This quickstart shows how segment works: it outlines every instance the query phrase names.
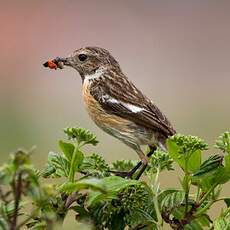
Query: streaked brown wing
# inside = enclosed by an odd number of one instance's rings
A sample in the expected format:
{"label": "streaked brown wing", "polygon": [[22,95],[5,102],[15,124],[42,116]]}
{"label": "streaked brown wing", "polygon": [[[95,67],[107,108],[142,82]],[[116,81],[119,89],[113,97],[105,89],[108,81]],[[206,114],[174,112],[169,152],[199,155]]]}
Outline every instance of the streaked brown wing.
{"label": "streaked brown wing", "polygon": [[[100,83],[95,85],[93,90],[91,92],[92,96],[99,102],[103,109],[107,112],[111,114],[115,114],[118,116],[129,119],[137,124],[150,129],[157,130],[161,133],[166,137],[173,135],[175,131],[168,120],[154,104],[147,98],[130,82],[126,79],[125,86],[127,87],[118,87],[116,91],[115,83],[111,84],[104,87]],[[127,83],[129,86],[128,88]],[[124,79],[121,80],[124,81]]]}
{"label": "streaked brown wing", "polygon": [[[153,109],[149,110],[148,111],[146,107],[143,111],[138,112],[134,112],[126,107],[121,103],[114,103],[108,100],[109,101],[104,101],[101,105],[107,112],[118,115],[119,116],[131,120],[137,124],[141,125],[141,126],[155,130],[158,130],[167,137],[174,134],[175,132],[171,126],[166,118],[164,118],[164,121],[158,117],[159,114],[153,113]],[[162,113],[161,115],[160,114],[161,118],[163,117]],[[155,108],[154,108],[154,110],[159,110]]]}

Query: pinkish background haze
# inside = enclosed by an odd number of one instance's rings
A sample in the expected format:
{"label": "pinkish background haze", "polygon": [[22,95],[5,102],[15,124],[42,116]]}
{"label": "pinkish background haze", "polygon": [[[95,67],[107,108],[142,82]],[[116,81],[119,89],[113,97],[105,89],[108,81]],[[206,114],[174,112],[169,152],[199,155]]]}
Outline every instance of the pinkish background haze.
{"label": "pinkish background haze", "polygon": [[[20,146],[28,148],[35,144],[37,149],[33,157],[36,161],[38,166],[44,164],[49,150],[57,150],[57,140],[63,137],[62,129],[67,126],[78,125],[92,130],[98,137],[100,144],[91,150],[101,153],[109,161],[122,157],[126,158],[137,159],[135,153],[118,141],[99,130],[92,122],[85,111],[81,98],[81,81],[79,76],[73,69],[66,69],[62,71],[53,71],[43,68],[42,63],[50,58],[68,55],[75,49],[85,46],[100,46],[109,50],[117,58],[128,77],[164,111],[179,132],[186,134],[198,135],[206,140],[212,146],[217,136],[222,132],[230,129],[230,12],[230,1],[196,0],[192,1],[122,0],[110,1],[106,0],[82,1],[75,0],[35,1],[14,1],[1,1],[0,12],[0,150],[0,164],[8,158],[8,153]],[[164,177],[162,184],[174,185]]]}

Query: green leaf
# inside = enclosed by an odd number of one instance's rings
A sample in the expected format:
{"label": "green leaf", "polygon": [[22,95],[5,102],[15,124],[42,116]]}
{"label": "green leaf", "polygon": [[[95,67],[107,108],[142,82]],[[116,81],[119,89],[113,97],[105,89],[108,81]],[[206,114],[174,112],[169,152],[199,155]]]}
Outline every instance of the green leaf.
{"label": "green leaf", "polygon": [[66,157],[69,161],[70,162],[72,158],[72,157],[75,147],[73,144],[65,142],[61,140],[59,142],[59,146]]}
{"label": "green leaf", "polygon": [[196,171],[198,169],[199,169],[201,162],[201,150],[196,150],[190,157],[188,163],[188,170],[192,173]]}
{"label": "green leaf", "polygon": [[48,178],[49,177],[56,172],[56,170],[54,166],[52,165],[47,165],[46,168],[41,171],[40,175],[45,178]]}
{"label": "green leaf", "polygon": [[214,229],[217,230],[229,230],[230,228],[230,208],[227,209],[222,213],[221,214],[216,220],[215,218],[213,225],[214,225]]}
{"label": "green leaf", "polygon": [[76,156],[76,160],[75,165],[76,169],[79,169],[83,162],[84,158],[84,154],[79,150],[78,149]]}
{"label": "green leaf", "polygon": [[161,171],[165,170],[165,169],[169,171],[169,170],[173,170],[173,165],[172,167],[173,161],[173,160],[169,155],[168,153],[159,149],[157,149],[154,153],[149,159],[149,161],[147,169],[145,171],[148,175],[148,173],[153,174],[157,172],[157,168],[161,169],[159,170]]}
{"label": "green leaf", "polygon": [[109,177],[103,178],[102,181],[103,181],[105,185],[106,183],[107,188],[109,191],[113,191],[117,192],[131,185],[135,185],[140,183],[140,182],[135,180],[125,179],[121,177],[115,176],[111,176]]}
{"label": "green leaf", "polygon": [[89,156],[85,157],[80,167],[80,171],[84,173],[87,176],[99,177],[100,178],[105,177],[110,175],[110,169],[108,165],[102,157],[97,154],[94,153]]}
{"label": "green leaf", "polygon": [[180,190],[172,188],[170,188],[165,190],[164,190],[159,193],[158,198],[158,203],[161,204],[162,200],[168,195],[172,193],[178,192],[182,192]]}
{"label": "green leaf", "polygon": [[99,192],[104,193],[106,192],[106,188],[105,185],[102,180],[94,178],[91,178],[87,179],[83,179],[79,181],[75,182],[67,182],[59,186],[59,191],[64,192],[68,194],[70,194],[70,193],[84,189],[89,189],[97,191],[101,191]]}
{"label": "green leaf", "polygon": [[214,221],[214,229],[217,230],[229,230],[230,226],[229,222],[228,224],[227,221],[226,222],[225,218],[218,218],[218,219]]}
{"label": "green leaf", "polygon": [[77,127],[75,128],[68,128],[64,129],[64,133],[66,134],[69,139],[75,140],[79,143],[77,144],[84,144],[82,145],[89,144],[96,145],[98,142],[95,135],[93,134],[88,130],[81,128],[77,128]]}
{"label": "green leaf", "polygon": [[165,196],[162,200],[160,204],[161,209],[164,213],[164,211],[170,212],[174,209],[179,207],[184,202],[185,194],[183,191],[177,191],[170,193]]}
{"label": "green leaf", "polygon": [[170,137],[168,140],[170,140],[178,146],[179,150],[179,154],[185,155],[183,154],[190,154],[198,150],[203,151],[201,150],[206,150],[208,147],[208,145],[201,139],[195,136],[187,135],[187,136],[180,134],[175,134],[175,135]]}
{"label": "green leaf", "polygon": [[224,168],[225,167],[220,167],[205,174],[201,176],[192,177],[192,184],[200,186],[203,192],[207,192],[215,183],[216,185],[225,183],[228,179],[229,175],[226,175]]}
{"label": "green leaf", "polygon": [[199,217],[194,219],[188,224],[187,223],[184,227],[185,230],[202,230],[208,228],[206,227],[210,227],[210,220],[208,216],[209,215],[203,215]]}
{"label": "green leaf", "polygon": [[230,154],[230,132],[228,131],[219,136],[216,142],[215,147],[229,154]]}
{"label": "green leaf", "polygon": [[[7,203],[2,203],[4,202],[0,201],[0,218],[4,216],[5,217],[11,217],[13,215],[15,208],[15,200],[11,200],[10,202],[6,204]],[[25,204],[25,202],[21,202],[23,201],[19,202],[19,206],[18,209],[19,211],[24,208]],[[18,214],[19,215],[21,215],[20,211]]]}
{"label": "green leaf", "polygon": [[9,227],[6,220],[2,217],[0,215],[0,229],[3,230],[8,230],[9,228]]}
{"label": "green leaf", "polygon": [[41,220],[37,219],[39,220],[32,221],[27,224],[26,223],[27,228],[31,229],[32,230],[42,230],[46,229],[47,225],[45,221],[43,220]]}
{"label": "green leaf", "polygon": [[70,168],[70,164],[66,158],[62,155],[58,154],[59,153],[50,152],[48,155],[48,160],[46,169],[44,170],[44,174],[49,176],[52,175],[55,177],[68,177]]}
{"label": "green leaf", "polygon": [[[167,147],[169,154],[169,155],[174,161],[178,163],[180,167],[184,170],[185,168],[185,162],[189,163],[188,164],[188,171],[191,173],[195,172],[198,168],[199,169],[201,162],[201,151],[200,149],[196,149],[195,146],[180,146],[176,143],[174,139],[168,139],[167,142]],[[184,151],[184,154],[181,153]]]}
{"label": "green leaf", "polygon": [[111,177],[106,177],[102,179],[101,180],[104,185],[105,187],[106,185],[106,194],[102,194],[98,192],[91,192],[89,193],[88,202],[88,206],[91,206],[98,202],[106,200],[111,200],[116,198],[116,194],[123,189],[124,189],[129,186],[133,185],[142,184],[138,181],[134,180],[130,180],[115,176],[109,176]]}
{"label": "green leaf", "polygon": [[226,155],[224,158],[224,165],[222,164],[223,162],[223,156],[219,155],[212,155],[214,156],[210,156],[207,160],[203,162],[199,170],[196,171],[192,177],[192,184],[197,185],[201,187],[203,191],[207,191],[214,184],[223,184],[229,181],[230,177],[230,155]]}
{"label": "green leaf", "polygon": [[[82,164],[84,159],[84,156],[82,152],[78,149],[77,151],[76,149],[76,153],[72,159],[73,164],[74,172],[78,171]],[[71,165],[72,167],[72,162]]]}
{"label": "green leaf", "polygon": [[10,184],[13,178],[13,177],[15,170],[15,166],[14,168],[13,164],[9,164],[11,163],[7,164],[4,164],[4,165],[0,167],[0,184],[4,184],[6,185]]}
{"label": "green leaf", "polygon": [[224,158],[224,166],[226,173],[228,173],[230,176],[230,153],[228,156],[227,154]]}
{"label": "green leaf", "polygon": [[198,177],[203,176],[207,173],[210,173],[211,171],[216,169],[222,166],[223,158],[223,156],[219,155],[213,155],[211,156],[201,164],[200,168],[192,175]]}
{"label": "green leaf", "polygon": [[127,215],[126,214],[126,219],[128,219],[128,225],[133,228],[130,229],[135,229],[152,230],[158,230],[158,229],[155,223],[157,222],[156,218],[153,218],[153,216],[149,214],[151,213],[141,209],[136,209],[131,211],[133,212]]}

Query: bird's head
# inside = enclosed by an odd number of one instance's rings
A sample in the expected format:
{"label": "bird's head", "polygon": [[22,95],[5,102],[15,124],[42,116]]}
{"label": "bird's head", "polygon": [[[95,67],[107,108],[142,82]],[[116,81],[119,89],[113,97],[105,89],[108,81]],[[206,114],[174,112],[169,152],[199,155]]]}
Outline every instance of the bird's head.
{"label": "bird's head", "polygon": [[[77,70],[83,79],[85,75],[91,75],[95,73],[98,69],[103,67],[108,68],[116,68],[120,69],[119,65],[118,63],[110,53],[106,50],[102,48],[96,47],[86,47],[74,51],[71,55],[65,58],[59,57],[55,58],[52,62],[57,65],[56,68],[63,68],[63,66],[68,66],[73,68]],[[47,61],[43,66],[50,67]]]}

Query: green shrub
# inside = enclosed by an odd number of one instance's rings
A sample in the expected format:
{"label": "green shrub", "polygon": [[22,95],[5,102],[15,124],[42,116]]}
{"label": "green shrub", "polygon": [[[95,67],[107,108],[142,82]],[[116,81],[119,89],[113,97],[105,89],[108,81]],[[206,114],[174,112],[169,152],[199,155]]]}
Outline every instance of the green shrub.
{"label": "green shrub", "polygon": [[[90,155],[84,153],[84,145],[96,145],[98,142],[95,136],[87,130],[79,128],[68,128],[64,130],[68,140],[59,140],[60,153],[49,152],[46,166],[41,170],[35,169],[30,160],[31,151],[27,152],[19,150],[12,155],[8,163],[3,164],[0,168],[0,229],[53,229],[62,224],[68,212],[74,212],[76,221],[88,225],[90,229],[96,229],[101,230],[106,229],[119,230],[128,229],[132,230],[145,229],[163,229],[167,224],[173,229],[192,229],[196,230],[203,229],[230,229],[230,198],[220,196],[221,189],[230,179],[230,132],[226,132],[219,137],[215,145],[222,153],[209,156],[206,160],[202,161],[202,152],[208,148],[207,144],[202,140],[196,137],[177,134],[167,140],[167,153],[157,149],[149,160],[149,164],[146,170],[146,179],[142,181],[127,179],[113,175],[114,171],[129,171],[137,162],[120,160],[108,165],[102,157],[94,153]],[[158,176],[164,170],[173,170],[173,164],[177,164],[182,169],[183,175],[180,179],[181,188],[160,189]],[[214,220],[208,215],[208,211],[215,202],[224,201],[226,208],[216,213]],[[196,190],[195,194],[190,192],[192,187]]]}

